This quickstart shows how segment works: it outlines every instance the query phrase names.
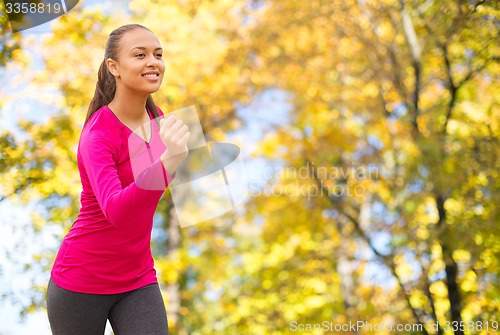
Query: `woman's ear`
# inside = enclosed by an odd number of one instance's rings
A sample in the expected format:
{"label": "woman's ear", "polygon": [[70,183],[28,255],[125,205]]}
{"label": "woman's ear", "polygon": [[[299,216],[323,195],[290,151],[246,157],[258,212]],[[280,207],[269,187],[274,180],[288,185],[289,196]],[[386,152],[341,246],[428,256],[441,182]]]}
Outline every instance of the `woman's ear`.
{"label": "woman's ear", "polygon": [[111,74],[116,77],[120,77],[120,75],[118,69],[117,62],[110,58],[109,57],[106,61],[107,67]]}

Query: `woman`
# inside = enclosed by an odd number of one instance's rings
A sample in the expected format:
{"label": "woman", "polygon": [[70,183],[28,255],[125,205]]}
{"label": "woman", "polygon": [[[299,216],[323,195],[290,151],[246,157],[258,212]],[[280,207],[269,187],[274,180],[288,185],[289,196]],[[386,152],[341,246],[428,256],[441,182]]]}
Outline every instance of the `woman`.
{"label": "woman", "polygon": [[[166,311],[158,285],[150,248],[151,232],[154,212],[167,184],[187,154],[187,144],[190,134],[185,124],[171,115],[156,122],[163,114],[154,104],[150,94],[157,91],[161,84],[165,70],[160,43],[153,33],[145,27],[136,24],[122,26],[111,33],[107,42],[104,59],[100,67],[95,94],[91,102],[80,139],[77,156],[82,185],[81,208],[77,219],[64,239],[53,266],[47,294],[48,316],[53,334],[61,335],[79,334],[92,335],[103,334],[108,318],[116,335],[133,334],[168,334]],[[152,162],[136,174],[137,168],[130,159],[130,138],[146,147]]]}

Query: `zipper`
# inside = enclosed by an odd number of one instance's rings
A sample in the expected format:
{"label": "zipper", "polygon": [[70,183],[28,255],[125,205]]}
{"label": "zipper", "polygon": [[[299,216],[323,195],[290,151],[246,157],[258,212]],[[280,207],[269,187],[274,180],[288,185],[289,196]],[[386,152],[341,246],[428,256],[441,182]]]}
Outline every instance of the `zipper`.
{"label": "zipper", "polygon": [[151,150],[150,145],[149,143],[145,141],[146,147],[147,148],[150,160],[151,165],[153,162],[154,164],[154,160]]}

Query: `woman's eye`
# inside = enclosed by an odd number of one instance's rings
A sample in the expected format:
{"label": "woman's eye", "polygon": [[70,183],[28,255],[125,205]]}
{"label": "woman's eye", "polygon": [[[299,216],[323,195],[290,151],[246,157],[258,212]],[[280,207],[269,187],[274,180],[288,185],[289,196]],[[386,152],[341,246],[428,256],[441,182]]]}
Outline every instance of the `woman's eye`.
{"label": "woman's eye", "polygon": [[162,58],[162,54],[160,53],[161,54],[156,54],[156,57],[161,58]]}
{"label": "woman's eye", "polygon": [[142,54],[136,54],[136,57],[144,57],[144,54],[140,53]]}

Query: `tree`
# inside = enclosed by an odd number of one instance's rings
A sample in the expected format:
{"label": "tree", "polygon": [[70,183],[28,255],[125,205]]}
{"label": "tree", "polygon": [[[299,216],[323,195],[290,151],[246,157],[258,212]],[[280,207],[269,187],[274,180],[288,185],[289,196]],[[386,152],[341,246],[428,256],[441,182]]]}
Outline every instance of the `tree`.
{"label": "tree", "polygon": [[20,49],[20,35],[12,33],[7,15],[5,10],[5,6],[3,2],[0,5],[0,66],[4,68],[8,61],[14,58],[14,54]]}
{"label": "tree", "polygon": [[[498,318],[498,310],[484,300],[484,295],[495,294],[495,290],[479,289],[479,283],[496,277],[497,269],[490,267],[485,272],[484,256],[491,262],[491,245],[484,245],[484,234],[490,235],[499,217],[494,205],[498,200],[497,166],[498,124],[494,117],[498,112],[497,88],[494,82],[498,74],[498,5],[482,2],[469,4],[442,2],[315,1],[308,3],[290,1],[262,3],[264,13],[253,31],[254,50],[261,87],[276,86],[293,94],[293,131],[287,127],[267,138],[261,149],[269,157],[278,157],[297,170],[308,167],[312,176],[295,190],[297,196],[313,180],[322,191],[321,196],[301,201],[316,221],[296,219],[293,229],[282,213],[284,200],[265,197],[256,203],[255,214],[263,216],[270,235],[265,253],[269,253],[276,246],[269,241],[289,241],[306,228],[312,232],[300,245],[313,244],[313,250],[323,250],[327,234],[334,226],[340,237],[330,238],[353,241],[338,243],[328,268],[338,268],[340,259],[354,259],[359,268],[351,274],[353,283],[343,286],[347,288],[365,287],[362,278],[371,262],[385,267],[398,286],[398,297],[388,305],[380,301],[380,294],[393,294],[381,285],[369,285],[366,291],[342,292],[346,307],[341,313],[355,320],[379,320],[390,317],[427,326],[420,333],[432,333],[430,323],[484,321]],[[329,175],[330,167],[345,172],[354,167],[376,168],[378,175],[345,173],[347,178]],[[307,320],[320,321],[319,309],[307,309]],[[279,184],[284,188],[295,180],[285,171]],[[294,203],[291,217],[300,218],[301,208]],[[478,176],[482,176],[481,191],[476,195]],[[317,256],[295,259],[311,263]],[[321,296],[327,300],[336,295],[332,291]],[[370,251],[368,257],[359,255],[367,246]],[[398,312],[404,300],[407,312]],[[287,322],[294,319],[283,315]],[[273,286],[275,293],[281,286]]]}

